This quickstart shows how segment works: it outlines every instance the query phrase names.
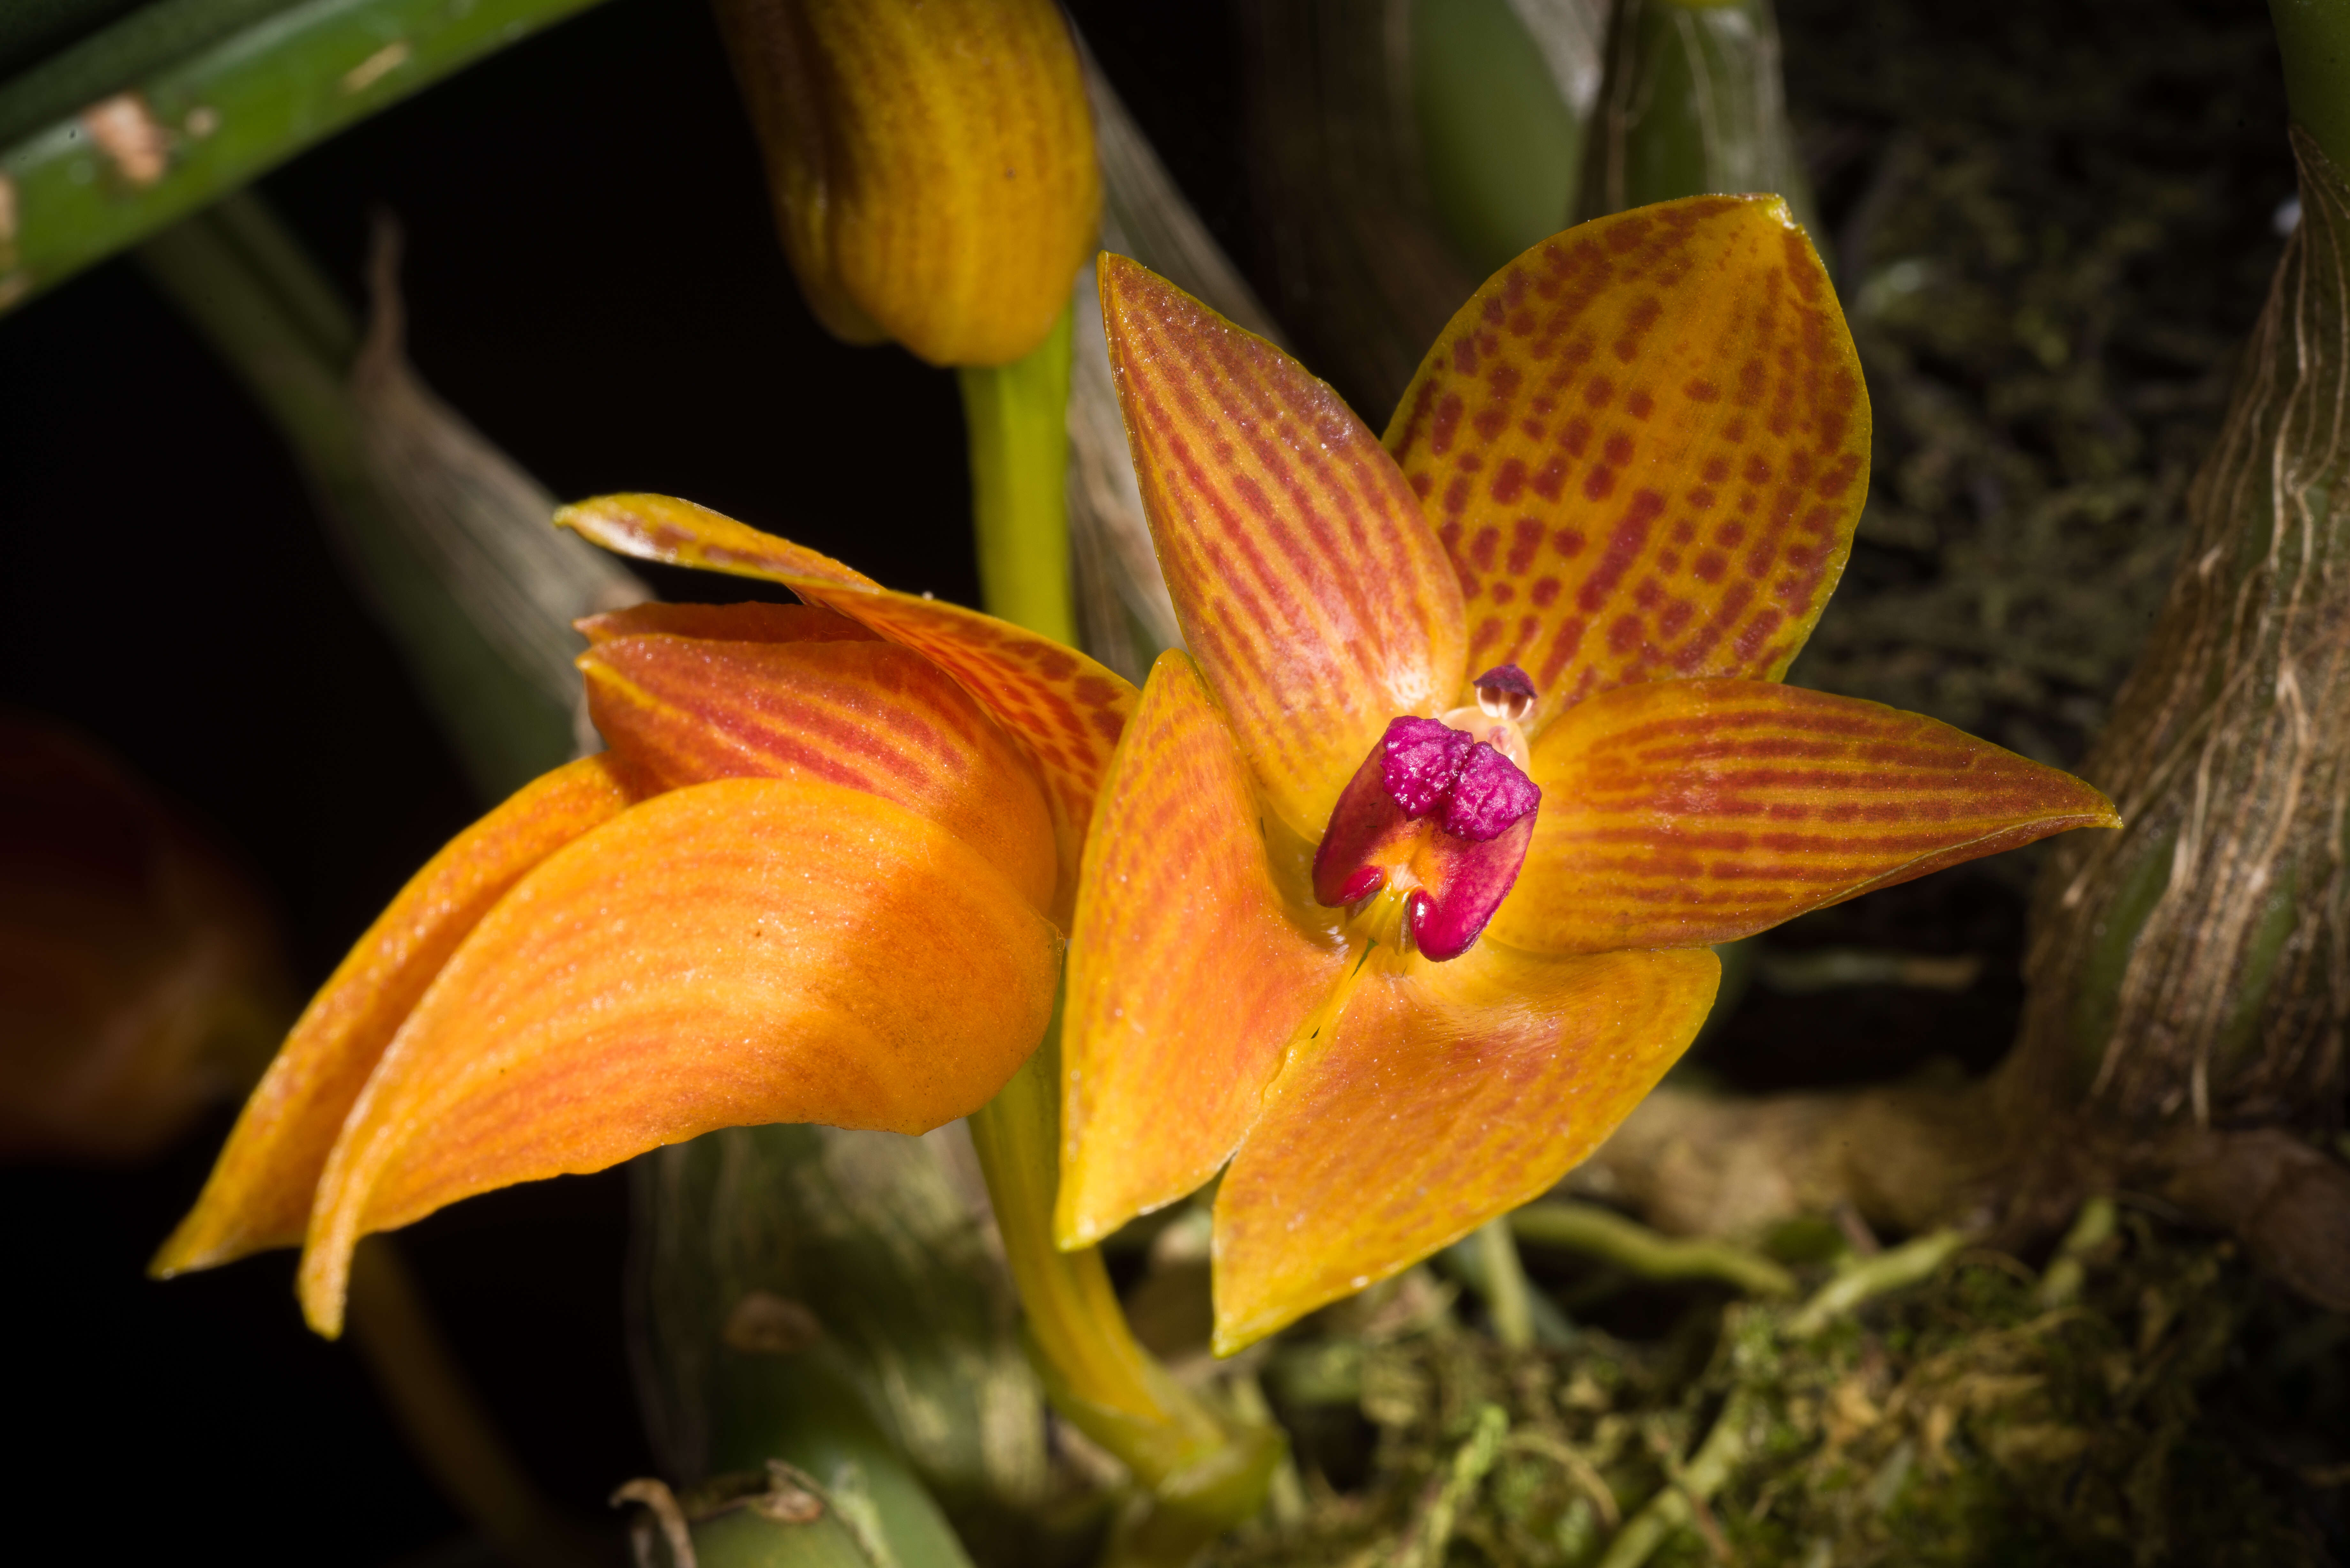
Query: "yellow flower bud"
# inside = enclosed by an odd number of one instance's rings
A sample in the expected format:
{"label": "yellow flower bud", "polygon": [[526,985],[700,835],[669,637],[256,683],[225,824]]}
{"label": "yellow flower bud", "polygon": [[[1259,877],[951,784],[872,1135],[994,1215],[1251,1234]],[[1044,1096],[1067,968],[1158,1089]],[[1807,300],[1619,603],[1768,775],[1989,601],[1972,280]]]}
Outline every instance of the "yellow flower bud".
{"label": "yellow flower bud", "polygon": [[783,245],[812,308],[830,331],[853,343],[893,338],[934,365],[1000,365],[1035,349],[1067,304],[1076,269],[1092,254],[1101,199],[1089,108],[1076,52],[1066,22],[1050,0],[716,0],[717,12],[766,162]]}

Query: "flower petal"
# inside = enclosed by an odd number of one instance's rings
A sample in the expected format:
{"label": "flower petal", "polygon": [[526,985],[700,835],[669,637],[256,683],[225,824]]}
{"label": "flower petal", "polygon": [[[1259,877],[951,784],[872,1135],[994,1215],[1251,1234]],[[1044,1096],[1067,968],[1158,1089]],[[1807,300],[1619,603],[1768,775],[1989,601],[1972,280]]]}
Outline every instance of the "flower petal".
{"label": "flower petal", "polygon": [[783,583],[811,602],[848,617],[887,639],[915,649],[944,667],[1026,750],[1044,782],[1061,851],[1062,884],[1054,907],[1064,913],[1074,899],[1076,868],[1096,793],[1137,694],[1132,685],[1087,657],[1017,626],[942,601],[885,590],[834,561],[688,503],[653,494],[602,496],[562,509],[555,520],[608,549],[642,558],[698,566]]}
{"label": "flower petal", "polygon": [[729,605],[688,604],[653,600],[577,620],[573,626],[593,646],[617,639],[644,635],[665,635],[737,642],[787,643],[808,641],[877,640],[876,635],[854,620],[816,606],[750,602]]}
{"label": "flower petal", "polygon": [[1328,1028],[1293,1054],[1222,1183],[1214,1214],[1215,1350],[1227,1355],[1326,1303],[1391,1275],[1547,1189],[1609,1134],[1688,1045],[1712,1003],[1720,964],[1707,950],[1548,958],[1513,950],[1489,940],[1449,963],[1375,954],[1357,973]]}
{"label": "flower petal", "polygon": [[1088,842],[1072,945],[1063,1038],[1066,1081],[1063,1157],[1055,1231],[1062,1247],[1088,1246],[1133,1216],[1180,1198],[1206,1181],[1242,1139],[1290,1041],[1348,963],[1331,922],[1284,898],[1271,867],[1247,764],[1191,659],[1178,650],[1159,657],[1107,784],[1099,826]]}
{"label": "flower petal", "polygon": [[879,591],[879,584],[837,561],[688,501],[645,492],[597,498],[558,510],[555,522],[616,553],[636,558],[785,583],[797,577]]}
{"label": "flower petal", "polygon": [[[1042,911],[1049,909],[1059,879],[1052,816],[1027,759],[955,680],[935,663],[910,649],[877,639],[771,643],[649,634],[603,640],[580,658],[592,720],[614,750],[664,791],[725,777],[777,776],[823,780],[888,799],[949,829],[1003,873]],[[796,607],[801,615],[863,630],[831,612]]]}
{"label": "flower petal", "polygon": [[1842,571],[1866,489],[1871,420],[1859,365],[1825,269],[1779,198],[1705,196],[1668,202],[1584,223],[1539,244],[1497,273],[1457,315],[1426,358],[1385,437],[1460,572],[1473,667],[1513,661],[1530,672],[1539,693],[1529,733],[1579,699],[1628,680],[1712,675],[1778,679],[1804,640]]}
{"label": "flower petal", "polygon": [[1451,570],[1393,462],[1336,393],[1281,350],[1236,327],[1138,264],[1107,254],[1098,265],[1108,348],[1149,520],[1184,634],[1275,812],[1304,838],[1316,839],[1340,792],[1392,717],[1451,707],[1465,672],[1460,593]]}
{"label": "flower petal", "polygon": [[2121,826],[2109,801],[2091,785],[1929,718],[1862,701],[1753,680],[1648,682],[1617,689],[1575,707],[1534,743],[1530,772],[1544,792],[1544,805],[1518,886],[1490,928],[1503,941],[1554,953],[1707,944],[1740,939],[1814,909],[2076,827]]}
{"label": "flower petal", "polygon": [[500,902],[450,961],[384,1056],[346,1123],[319,1185],[300,1277],[306,1313],[322,1333],[338,1329],[350,1251],[361,1234],[404,1225],[461,1198],[524,1180],[602,1169],[637,1153],[718,1127],[795,1120],[919,1133],[979,1107],[1034,1048],[1048,1021],[1059,965],[1058,938],[1012,885],[951,834],[902,808],[861,792],[805,780],[733,779],[677,790],[639,805],[548,859]]}
{"label": "flower petal", "polygon": [[556,770],[530,784],[452,841],[415,875],[364,934],[302,1014],[246,1105],[195,1206],[159,1252],[151,1268],[159,1277],[224,1263],[258,1251],[299,1243],[309,1214],[313,1190],[345,1117],[396,1033],[452,953],[504,895],[532,868],[581,835],[619,815],[631,799],[611,758],[591,756]]}

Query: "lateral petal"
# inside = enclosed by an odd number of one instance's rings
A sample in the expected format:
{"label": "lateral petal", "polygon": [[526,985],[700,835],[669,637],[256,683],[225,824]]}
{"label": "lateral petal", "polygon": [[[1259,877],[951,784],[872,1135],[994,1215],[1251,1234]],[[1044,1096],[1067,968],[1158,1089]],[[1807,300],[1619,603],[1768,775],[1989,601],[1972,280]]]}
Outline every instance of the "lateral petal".
{"label": "lateral petal", "polygon": [[631,557],[789,584],[798,577],[879,591],[874,580],[831,558],[691,502],[647,492],[598,497],[557,510],[555,524],[570,528],[604,548]]}
{"label": "lateral petal", "polygon": [[1158,659],[1106,786],[1099,826],[1088,841],[1076,909],[1063,1028],[1066,1113],[1055,1232],[1062,1247],[1090,1246],[1129,1218],[1179,1199],[1205,1182],[1241,1141],[1290,1041],[1350,961],[1329,919],[1284,898],[1269,860],[1249,767],[1194,663],[1173,649]]}
{"label": "lateral petal", "polygon": [[561,509],[555,520],[607,548],[640,558],[698,566],[783,583],[812,603],[850,618],[888,640],[913,649],[943,666],[1027,752],[1044,783],[1061,851],[1062,880],[1055,909],[1065,915],[1074,898],[1076,869],[1096,794],[1137,694],[1129,683],[1087,656],[1010,623],[946,602],[886,590],[834,561],[693,504],[658,495],[621,494],[596,498]]}
{"label": "lateral petal", "polygon": [[150,1268],[158,1277],[218,1265],[263,1250],[299,1243],[318,1178],[346,1116],[396,1033],[452,953],[505,893],[531,869],[581,835],[619,815],[632,799],[610,757],[584,758],[536,779],[456,837],[417,872],[360,939],[306,1009],[250,1096],[193,1210],[161,1248]]}
{"label": "lateral petal", "polygon": [[737,642],[787,643],[808,641],[875,640],[877,636],[856,621],[813,605],[749,602],[728,605],[704,605],[652,600],[574,621],[574,628],[593,646],[621,638],[646,635],[665,635]]}
{"label": "lateral petal", "polygon": [[717,1127],[797,1121],[920,1133],[984,1104],[1038,1042],[1048,1020],[1060,962],[1057,935],[1003,877],[944,828],[869,794],[806,780],[730,779],[671,792],[634,807],[548,859],[500,902],[454,954],[391,1044],[345,1124],[317,1189],[299,1281],[307,1315],[323,1334],[338,1331],[351,1249],[362,1234],[405,1225],[454,1200],[515,1182],[592,1170]]}
{"label": "lateral petal", "polygon": [[[1013,742],[940,665],[908,648],[878,639],[774,642],[718,641],[693,637],[643,635],[602,640],[580,658],[592,720],[613,749],[665,790],[727,777],[772,776],[823,780],[888,799],[946,827],[995,866],[1043,912],[1050,908],[1059,877],[1053,822],[1031,765]],[[829,611],[795,607],[805,616],[863,630]]]}
{"label": "lateral petal", "polygon": [[1513,661],[1531,673],[1538,693],[1529,734],[1581,698],[1628,680],[1717,676],[1778,679],[1808,635],[1843,569],[1866,490],[1871,418],[1858,362],[1825,268],[1778,197],[1698,196],[1579,224],[1530,249],[1487,282],[1439,336],[1385,436],[1449,552],[1465,596],[1471,668]]}
{"label": "lateral petal", "polygon": [[1926,717],[1866,701],[1761,680],[1719,680],[1638,683],[1601,694],[1572,709],[1534,743],[1530,772],[1545,794],[1521,880],[1489,929],[1501,940],[1553,953],[1708,944],[1740,939],[1810,910],[2075,827],[2119,827],[2112,804],[2090,784]]}
{"label": "lateral petal", "polygon": [[1450,708],[1465,675],[1460,587],[1397,465],[1336,394],[1293,359],[1133,262],[1105,253],[1100,261],[1100,295],[1112,365],[1150,527],[1182,630],[1275,812],[1300,836],[1315,840],[1346,783],[1393,716]]}
{"label": "lateral petal", "polygon": [[1607,1136],[1686,1048],[1713,1002],[1720,963],[1709,950],[1553,958],[1515,951],[1489,939],[1450,962],[1374,955],[1357,973],[1328,1027],[1293,1054],[1221,1184],[1214,1216],[1215,1351],[1229,1355],[1316,1307],[1395,1273],[1547,1189]]}

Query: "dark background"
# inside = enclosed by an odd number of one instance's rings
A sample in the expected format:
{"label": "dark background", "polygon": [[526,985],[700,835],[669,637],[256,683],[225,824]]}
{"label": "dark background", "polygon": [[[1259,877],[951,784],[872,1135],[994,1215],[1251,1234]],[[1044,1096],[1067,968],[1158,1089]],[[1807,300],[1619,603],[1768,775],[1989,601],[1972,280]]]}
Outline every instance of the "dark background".
{"label": "dark background", "polygon": [[[615,0],[337,138],[264,181],[261,189],[356,299],[370,213],[387,207],[405,223],[411,355],[433,387],[559,496],[645,488],[688,496],[825,550],[897,587],[975,599],[954,383],[895,349],[844,349],[806,316],[772,236],[758,165],[706,10],[695,0]],[[315,984],[411,871],[481,808],[328,547],[276,435],[128,260],[116,259],[0,321],[0,701],[67,720],[103,741],[214,830],[275,900],[302,984]],[[107,1556],[208,1541],[248,1562],[389,1563],[429,1550],[463,1529],[391,1431],[353,1354],[301,1328],[286,1254],[157,1285],[141,1265],[192,1197],[230,1120],[225,1110],[161,1165],[137,1173],[0,1169],[15,1494],[47,1519],[102,1521]],[[445,1210],[400,1238],[448,1334],[538,1480],[577,1513],[596,1518],[618,1480],[650,1469],[622,1347],[626,1179],[616,1172],[504,1191]],[[1837,913],[1811,938],[1989,954],[1990,978],[1960,1002],[1877,992],[1822,1003],[1760,996],[1709,1049],[1711,1064],[1747,1084],[1863,1075],[1952,1048],[1977,1067],[1998,1055],[2019,994],[2020,878],[1938,878]],[[1247,265],[1254,255],[1232,12],[1201,0],[1073,6],[1098,56],[1218,236]],[[1831,97],[1823,71],[1853,87],[1817,164],[1828,226],[1864,194],[1853,159],[1909,106],[2029,120],[1936,70],[1950,39],[1980,36],[1979,5],[1783,0],[1796,115]],[[2176,286],[2226,291],[2230,334],[2257,308],[2267,213],[2289,185],[2257,23],[2249,54],[2209,67],[2253,85],[2248,112],[2224,111],[2252,161],[2215,186],[2214,226],[2241,277],[2202,257]],[[2081,1],[2004,16],[2017,89],[2093,106],[2101,60],[2145,26],[2140,6]],[[2127,112],[2145,137],[2202,135],[2215,100],[2193,72]],[[2164,16],[2256,16],[2254,2],[2168,0]],[[2058,130],[2045,157],[2059,176],[2098,139]],[[731,587],[670,575],[669,596],[742,597]],[[1904,563],[1861,552],[1847,592]],[[1916,83],[1887,81],[1875,61],[1913,61]]]}

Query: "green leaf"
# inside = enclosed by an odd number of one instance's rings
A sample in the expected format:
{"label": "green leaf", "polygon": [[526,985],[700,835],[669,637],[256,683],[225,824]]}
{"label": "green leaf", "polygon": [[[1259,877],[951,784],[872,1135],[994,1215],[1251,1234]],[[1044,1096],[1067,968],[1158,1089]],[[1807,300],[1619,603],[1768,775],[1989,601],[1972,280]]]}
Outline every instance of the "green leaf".
{"label": "green leaf", "polygon": [[88,38],[0,90],[0,312],[232,191],[327,136],[598,0],[167,0]]}

